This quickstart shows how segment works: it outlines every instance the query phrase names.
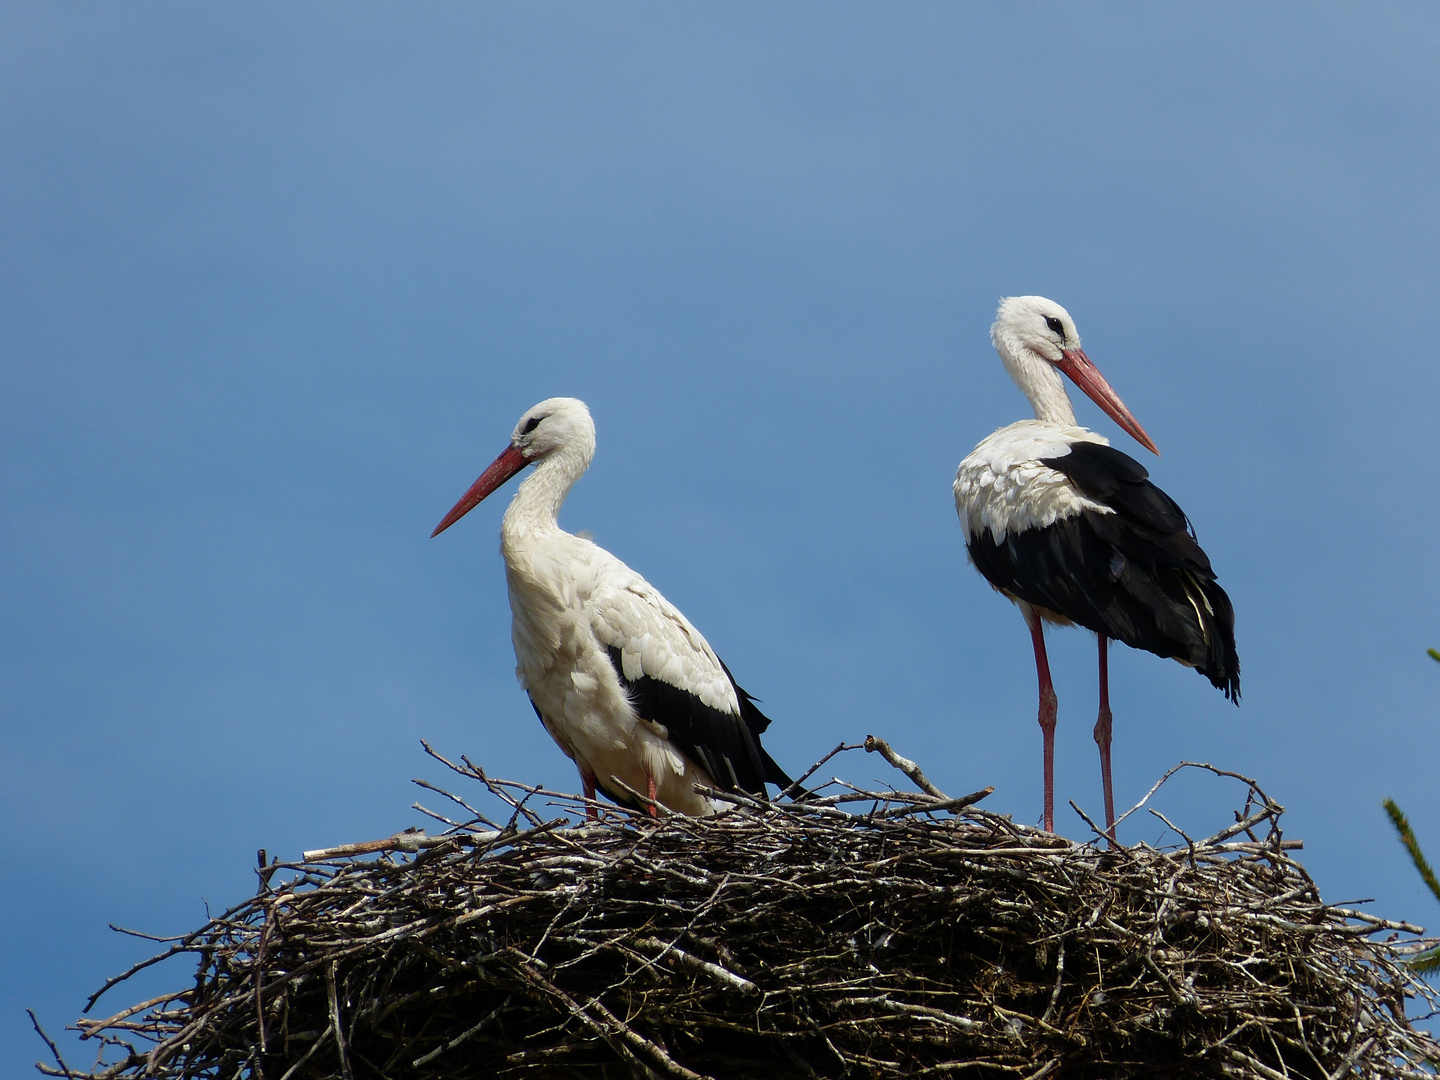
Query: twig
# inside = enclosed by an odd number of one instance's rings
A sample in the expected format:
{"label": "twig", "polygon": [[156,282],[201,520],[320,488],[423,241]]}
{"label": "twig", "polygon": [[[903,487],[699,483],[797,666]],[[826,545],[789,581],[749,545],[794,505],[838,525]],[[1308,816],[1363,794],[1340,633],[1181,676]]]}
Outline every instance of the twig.
{"label": "twig", "polygon": [[326,1040],[335,1034],[335,1028],[332,1022],[298,1060],[281,1076],[279,1080],[291,1080],[320,1048]]}
{"label": "twig", "polygon": [[[670,809],[647,795],[638,791],[627,784],[617,776],[611,775],[608,781],[625,794],[634,798],[641,808],[640,814],[653,819],[671,814]],[[634,808],[625,808],[633,812]]]}
{"label": "twig", "polygon": [[258,1080],[263,1080],[263,1059],[268,1052],[267,1041],[267,1025],[264,1012],[263,991],[266,949],[277,915],[273,905],[267,904],[262,911],[262,927],[257,948],[254,976],[254,986],[253,1001],[257,1021],[259,1057],[257,1063]]}
{"label": "twig", "polygon": [[964,809],[969,807],[993,794],[995,789],[992,785],[958,798],[941,800],[937,802],[928,800],[899,808],[882,811],[871,816],[882,818],[897,817],[925,813],[925,814]]}
{"label": "twig", "polygon": [[172,943],[184,940],[185,935],[172,935],[164,936],[149,934],[119,926],[113,923],[107,923],[108,929],[121,934],[159,943]]}
{"label": "twig", "polygon": [[382,840],[360,842],[319,849],[304,851],[303,856],[305,862],[313,863],[368,854],[396,851],[411,853],[458,845],[483,845],[492,843],[503,834],[499,831],[472,831],[467,833],[438,836],[431,836],[417,830],[407,830]]}
{"label": "twig", "polygon": [[332,962],[324,968],[328,995],[329,1014],[339,1057],[341,1073],[345,1080],[354,1080],[353,1073],[349,1060],[337,991],[337,964]]}
{"label": "twig", "polygon": [[27,1008],[27,1013],[36,1032],[49,1048],[64,1076],[74,1080],[74,1075],[64,1061],[56,1045],[42,1029],[33,1011]]}
{"label": "twig", "polygon": [[658,950],[659,955],[654,958],[662,961],[672,958],[682,966],[708,975],[728,987],[746,994],[759,993],[759,988],[752,982],[720,966],[694,956],[674,945],[647,938],[635,942],[637,946],[653,953]]}
{"label": "twig", "polygon": [[915,762],[896,753],[886,740],[868,734],[863,745],[866,752],[879,752],[886,761],[907,776],[926,793],[938,799],[945,800],[949,798],[928,780]]}
{"label": "twig", "polygon": [[849,744],[842,741],[817,761],[805,772],[793,781],[791,786],[785,790],[786,792],[798,788],[830,760],[840,753],[851,750],[864,748],[865,743]]}

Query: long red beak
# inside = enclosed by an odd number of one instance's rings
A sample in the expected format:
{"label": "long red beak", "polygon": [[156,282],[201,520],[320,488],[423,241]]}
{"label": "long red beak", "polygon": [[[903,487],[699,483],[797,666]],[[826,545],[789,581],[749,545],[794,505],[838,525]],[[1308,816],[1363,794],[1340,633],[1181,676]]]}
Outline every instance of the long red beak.
{"label": "long red beak", "polygon": [[1057,366],[1093,401],[1140,444],[1159,456],[1159,450],[1140,424],[1085,353],[1079,349],[1062,350],[1062,359]]}
{"label": "long red beak", "polygon": [[442,532],[477,505],[523,468],[530,463],[515,446],[509,446],[491,463],[438,525],[432,534],[432,538]]}

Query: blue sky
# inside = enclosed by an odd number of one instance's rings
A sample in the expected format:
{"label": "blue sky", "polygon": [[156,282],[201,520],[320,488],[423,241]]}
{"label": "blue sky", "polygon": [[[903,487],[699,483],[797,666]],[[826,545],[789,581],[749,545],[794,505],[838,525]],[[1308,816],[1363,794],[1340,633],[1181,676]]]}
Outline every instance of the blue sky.
{"label": "blue sky", "polygon": [[[0,9],[0,621],[0,818],[8,844],[0,908],[0,1064],[16,1072],[43,1055],[23,1008],[58,1033],[102,980],[150,951],[106,924],[177,934],[252,892],[255,849],[278,853],[381,836],[415,823],[413,776],[444,780],[418,739],[509,777],[574,790],[574,769],[542,732],[514,678],[495,498],[435,541],[427,535],[538,399],[570,394],[590,403],[600,450],[561,516],[633,565],[688,614],[775,720],[766,745],[796,771],[841,740],[883,734],[952,793],[995,784],[989,807],[1035,822],[1041,797],[1033,665],[1022,620],[967,564],[949,490],[957,462],[988,432],[1027,414],[986,339],[1000,296],[1039,292],[1068,306],[1094,359],[1163,450],[1151,474],[1189,513],[1235,604],[1245,698],[1237,710],[1192,671],[1121,647],[1112,656],[1117,804],[1129,807],[1172,763],[1193,758],[1254,775],[1281,803],[1325,896],[1440,925],[1378,806],[1393,795],[1440,855],[1440,669],[1423,651],[1437,644],[1440,265],[1440,12],[1432,5],[491,5],[68,5],[14,2]],[[1066,799],[1099,813],[1093,641],[1075,630],[1050,636],[1059,697],[1057,823],[1072,837],[1087,834]],[[1186,831],[1219,828],[1240,795],[1225,783],[1188,778],[1159,803]],[[179,965],[107,1000],[112,1009],[189,977]],[[863,756],[836,766],[852,782],[894,778]],[[1084,401],[1080,418],[1140,455],[1110,421]],[[1126,839],[1174,840],[1147,818]]]}

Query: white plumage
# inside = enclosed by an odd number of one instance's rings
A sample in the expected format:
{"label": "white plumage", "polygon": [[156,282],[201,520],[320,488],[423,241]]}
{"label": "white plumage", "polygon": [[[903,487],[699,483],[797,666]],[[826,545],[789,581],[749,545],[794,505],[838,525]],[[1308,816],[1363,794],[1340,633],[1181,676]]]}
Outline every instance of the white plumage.
{"label": "white plumage", "polygon": [[538,466],[522,484],[501,521],[501,551],[505,563],[518,677],[548,732],[579,769],[587,798],[598,788],[620,803],[636,803],[615,781],[678,812],[702,816],[714,813],[714,803],[694,790],[697,785],[764,795],[766,779],[786,787],[789,780],[758,743],[768,722],[732,678],[700,632],[640,575],[590,540],[561,530],[556,517],[569,489],[590,464],[595,450],[595,427],[586,406],[574,398],[554,398],[537,404],[520,418],[509,445],[434,531],[437,535],[526,465]]}
{"label": "white plumage", "polygon": [[1056,425],[1036,420],[1024,420],[1000,429],[985,439],[960,463],[953,487],[957,507],[968,542],[987,530],[999,542],[1009,533],[1050,526],[1060,519],[1074,516],[1085,510],[1112,514],[1112,509],[1081,494],[1065,474],[1042,463],[1042,459],[1067,455],[1073,443],[1083,441],[1109,446],[1107,439],[1082,427]]}

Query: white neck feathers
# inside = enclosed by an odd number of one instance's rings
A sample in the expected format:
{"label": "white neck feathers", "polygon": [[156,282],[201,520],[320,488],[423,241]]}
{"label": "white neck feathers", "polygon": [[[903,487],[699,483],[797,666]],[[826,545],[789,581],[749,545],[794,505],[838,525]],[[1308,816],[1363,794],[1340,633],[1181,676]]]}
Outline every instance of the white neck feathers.
{"label": "white neck feathers", "polygon": [[559,530],[558,514],[569,491],[575,482],[587,469],[593,457],[594,446],[578,440],[561,446],[541,460],[530,475],[522,483],[502,518],[502,545],[514,538]]}
{"label": "white neck feathers", "polygon": [[992,329],[992,341],[1012,379],[1028,399],[1038,420],[1068,427],[1077,426],[1076,417],[1059,371],[1048,361],[1022,342],[1013,331],[997,322]]}

